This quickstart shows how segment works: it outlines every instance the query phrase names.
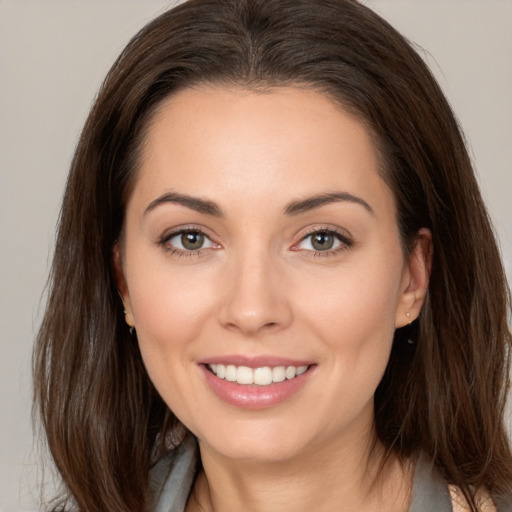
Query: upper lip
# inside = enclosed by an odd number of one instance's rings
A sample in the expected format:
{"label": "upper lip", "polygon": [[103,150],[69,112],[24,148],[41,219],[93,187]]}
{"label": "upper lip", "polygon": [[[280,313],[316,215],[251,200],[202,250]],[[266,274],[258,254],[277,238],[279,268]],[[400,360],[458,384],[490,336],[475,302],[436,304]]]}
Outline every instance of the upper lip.
{"label": "upper lip", "polygon": [[314,363],[309,360],[304,360],[271,355],[245,356],[243,355],[225,355],[221,356],[217,356],[209,357],[199,362],[206,365],[211,364],[219,364],[239,366],[245,366],[250,368],[271,367],[286,366],[284,367],[293,366],[297,367],[310,365]]}

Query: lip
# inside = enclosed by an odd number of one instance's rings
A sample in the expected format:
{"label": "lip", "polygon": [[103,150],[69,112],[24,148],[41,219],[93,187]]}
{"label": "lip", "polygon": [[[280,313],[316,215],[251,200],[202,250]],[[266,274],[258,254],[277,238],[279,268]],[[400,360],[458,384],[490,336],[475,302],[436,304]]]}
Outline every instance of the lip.
{"label": "lip", "polygon": [[200,362],[200,364],[208,365],[209,364],[219,364],[241,366],[246,366],[253,369],[267,366],[271,367],[286,366],[309,366],[315,363],[311,361],[294,359],[275,356],[263,356],[265,355],[255,356],[227,355],[208,358]]}
{"label": "lip", "polygon": [[[244,409],[255,410],[273,407],[291,398],[305,386],[315,371],[317,365],[305,362],[279,358],[248,358],[238,357],[232,357],[213,358],[204,363],[199,363],[198,368],[202,373],[206,383],[212,392],[223,401],[233,406]],[[301,366],[308,365],[307,371],[301,375],[291,379],[265,386],[251,385],[242,385],[219,378],[207,368],[207,364],[233,364],[237,366],[247,366],[253,368],[268,366]]]}

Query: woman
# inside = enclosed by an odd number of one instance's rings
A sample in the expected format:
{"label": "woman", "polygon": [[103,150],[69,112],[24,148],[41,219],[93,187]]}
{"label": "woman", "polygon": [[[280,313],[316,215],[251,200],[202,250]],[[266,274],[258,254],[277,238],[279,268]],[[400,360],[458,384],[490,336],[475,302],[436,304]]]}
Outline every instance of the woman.
{"label": "woman", "polygon": [[351,0],[191,0],[158,17],[133,39],[110,71],[87,121],[72,164],[62,209],[48,306],[35,351],[35,390],[51,453],[68,491],[63,502],[84,511],[173,510],[316,510],[510,510],[512,458],[502,419],[509,372],[508,289],[493,234],[457,123],[443,95],[422,60],[396,31],[369,9]]}

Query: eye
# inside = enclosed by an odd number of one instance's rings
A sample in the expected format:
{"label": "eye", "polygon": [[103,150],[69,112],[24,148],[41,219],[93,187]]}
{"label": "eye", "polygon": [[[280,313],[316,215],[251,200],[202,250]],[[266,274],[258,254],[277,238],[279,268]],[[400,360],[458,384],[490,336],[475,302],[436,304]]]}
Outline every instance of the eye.
{"label": "eye", "polygon": [[167,235],[162,241],[162,244],[172,249],[185,252],[190,252],[199,251],[203,249],[217,247],[203,232],[197,229],[184,229]]}
{"label": "eye", "polygon": [[317,252],[335,252],[349,247],[352,245],[352,241],[347,236],[332,230],[323,229],[321,230],[317,230],[310,233],[303,238],[296,247],[299,249]]}

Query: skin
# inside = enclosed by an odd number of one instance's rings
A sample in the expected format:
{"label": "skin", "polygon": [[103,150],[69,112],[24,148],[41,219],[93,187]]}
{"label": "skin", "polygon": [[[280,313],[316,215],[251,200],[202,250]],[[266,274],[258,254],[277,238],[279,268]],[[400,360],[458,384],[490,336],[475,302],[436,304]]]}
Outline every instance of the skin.
{"label": "skin", "polygon": [[[265,93],[218,87],[205,87],[183,90],[163,103],[149,127],[133,192],[127,206],[123,240],[113,253],[118,282],[127,313],[127,322],[135,326],[144,362],[158,391],[175,414],[199,439],[203,467],[187,510],[314,511],[354,510],[407,510],[411,474],[392,459],[373,486],[383,449],[374,443],[373,395],[388,362],[394,330],[417,318],[428,286],[430,233],[421,229],[415,249],[405,258],[400,242],[393,194],[379,174],[376,151],[364,125],[317,92],[298,88],[278,88]],[[297,357],[315,363],[305,385],[280,405],[249,411],[226,403],[210,390],[200,369],[201,360],[226,355]],[[214,202],[224,215],[216,216],[173,202],[163,202],[147,210],[151,203],[170,191]],[[337,200],[290,216],[286,207],[313,195],[342,192],[365,202],[371,210],[356,200]],[[181,236],[167,236],[181,228],[201,229],[208,238],[199,254],[179,246]],[[331,251],[314,251],[310,231],[332,230],[340,234]]]}

